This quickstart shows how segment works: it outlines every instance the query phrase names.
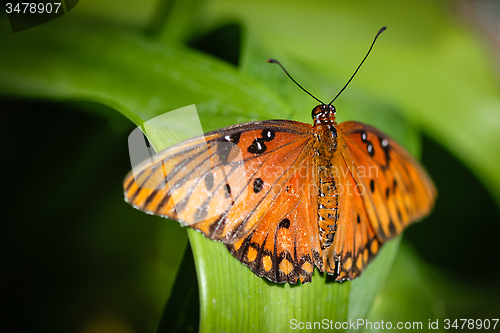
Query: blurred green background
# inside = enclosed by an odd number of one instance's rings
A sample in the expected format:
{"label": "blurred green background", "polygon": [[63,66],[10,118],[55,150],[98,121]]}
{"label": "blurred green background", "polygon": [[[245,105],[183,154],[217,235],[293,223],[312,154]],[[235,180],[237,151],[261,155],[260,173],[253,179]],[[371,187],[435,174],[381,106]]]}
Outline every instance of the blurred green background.
{"label": "blurred green background", "polygon": [[[3,122],[4,225],[2,291],[3,310],[0,325],[3,332],[153,332],[163,312],[158,332],[204,330],[287,331],[290,315],[311,321],[326,317],[340,321],[363,318],[373,321],[417,321],[440,320],[464,318],[497,318],[500,311],[499,259],[500,213],[500,49],[499,38],[500,5],[495,1],[334,1],[231,1],[227,0],[147,1],[103,1],[87,0],[53,22],[12,34],[6,15],[0,16],[0,94]],[[186,230],[174,222],[137,212],[123,201],[121,181],[130,169],[126,137],[137,126],[159,114],[195,103],[205,132],[244,121],[282,118],[308,122],[315,101],[295,87],[277,67],[266,63],[266,58],[278,58],[297,81],[323,101],[333,97],[346,82],[366,52],[377,30],[388,25],[363,68],[336,103],[339,121],[356,120],[372,125],[391,135],[421,159],[435,181],[439,194],[433,214],[422,222],[408,228],[401,241],[391,242],[360,279],[345,284],[332,283],[315,271],[312,284],[294,287],[269,285],[229,256],[223,246],[190,232],[191,251]],[[197,267],[198,288],[193,264]]]}

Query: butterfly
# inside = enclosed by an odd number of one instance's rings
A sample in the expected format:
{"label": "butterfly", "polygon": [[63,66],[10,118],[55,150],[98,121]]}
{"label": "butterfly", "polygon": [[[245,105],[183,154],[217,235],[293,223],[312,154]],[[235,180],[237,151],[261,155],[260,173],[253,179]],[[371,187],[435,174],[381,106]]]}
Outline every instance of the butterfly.
{"label": "butterfly", "polygon": [[[257,275],[276,283],[311,282],[314,267],[333,276],[338,281],[350,280],[360,275],[385,242],[399,234],[410,224],[428,215],[434,204],[437,192],[430,178],[420,164],[393,139],[371,126],[351,121],[337,124],[335,120],[336,109],[332,104],[355,75],[329,104],[325,104],[301,87],[276,60],[269,60],[279,64],[288,76],[303,90],[321,103],[312,110],[313,125],[289,120],[254,121],[227,127],[185,141],[161,151],[153,160],[146,161],[127,175],[123,183],[125,200],[134,207],[147,213],[172,219],[197,230],[210,239],[224,243],[231,254],[248,267]],[[365,61],[383,27],[378,33],[365,57],[354,74]]]}

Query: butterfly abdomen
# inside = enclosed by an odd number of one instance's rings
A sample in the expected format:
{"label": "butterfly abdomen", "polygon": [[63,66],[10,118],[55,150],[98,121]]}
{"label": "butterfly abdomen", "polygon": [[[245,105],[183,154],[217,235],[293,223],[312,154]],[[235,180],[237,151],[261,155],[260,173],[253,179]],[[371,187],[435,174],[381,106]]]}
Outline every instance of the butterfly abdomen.
{"label": "butterfly abdomen", "polygon": [[319,176],[319,180],[318,215],[318,224],[321,248],[323,249],[330,247],[333,242],[337,227],[338,213],[338,192],[333,178],[328,176],[329,170],[320,170]]}
{"label": "butterfly abdomen", "polygon": [[334,240],[336,229],[337,231],[339,193],[336,185],[335,174],[335,167],[332,162],[337,149],[337,130],[333,119],[323,119],[323,122],[314,126],[314,130],[317,141],[317,150],[315,155],[316,159],[318,198],[318,225],[321,249],[324,250],[330,247]]}

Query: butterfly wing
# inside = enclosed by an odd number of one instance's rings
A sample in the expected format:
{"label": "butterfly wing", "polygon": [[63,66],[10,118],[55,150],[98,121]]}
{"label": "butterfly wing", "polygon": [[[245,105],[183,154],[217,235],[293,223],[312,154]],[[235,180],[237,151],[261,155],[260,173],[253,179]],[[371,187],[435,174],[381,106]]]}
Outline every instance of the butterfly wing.
{"label": "butterfly wing", "polygon": [[426,216],[432,208],[437,194],[435,187],[427,174],[417,161],[391,138],[371,126],[355,122],[346,122],[338,125],[338,144],[341,155],[336,162],[340,169],[338,183],[342,185],[342,190],[339,196],[339,208],[340,214],[334,243],[325,256],[332,256],[338,260],[339,267],[336,268],[336,279],[341,281],[351,279],[359,275],[376,254],[383,243],[399,234],[410,224]]}
{"label": "butterfly wing", "polygon": [[340,150],[357,184],[364,193],[363,201],[377,236],[382,240],[387,240],[399,234],[405,227],[429,214],[433,206],[437,193],[432,181],[419,163],[405,150],[393,140],[373,127],[355,122],[348,122],[340,124],[346,149]]}
{"label": "butterfly wing", "polygon": [[274,282],[282,283],[287,282],[294,284],[299,280],[304,283],[311,281],[315,264],[322,270],[322,262],[318,235],[317,212],[317,191],[312,155],[307,151],[307,157],[301,164],[296,166],[296,171],[285,185],[283,190],[276,198],[254,230],[245,238],[233,244],[228,246],[229,251],[237,258],[259,276],[263,276]]}
{"label": "butterfly wing", "polygon": [[[145,162],[128,175],[124,182],[125,200],[136,208],[148,213],[173,219],[198,230],[208,237],[231,245],[251,233],[269,210],[287,183],[307,157],[306,151],[310,141],[311,126],[303,123],[283,120],[266,121],[246,123],[225,128],[180,143],[157,154],[153,160]],[[272,226],[276,221],[270,217],[264,221]]]}
{"label": "butterfly wing", "polygon": [[332,245],[325,250],[324,255],[326,270],[329,274],[333,275],[337,281],[349,280],[359,276],[368,263],[377,255],[380,244],[371,225],[367,212],[364,206],[362,194],[345,160],[341,154],[337,154],[335,158],[334,165],[339,169],[336,173],[336,184],[338,191],[338,207],[339,211],[337,223],[335,225],[335,236]]}

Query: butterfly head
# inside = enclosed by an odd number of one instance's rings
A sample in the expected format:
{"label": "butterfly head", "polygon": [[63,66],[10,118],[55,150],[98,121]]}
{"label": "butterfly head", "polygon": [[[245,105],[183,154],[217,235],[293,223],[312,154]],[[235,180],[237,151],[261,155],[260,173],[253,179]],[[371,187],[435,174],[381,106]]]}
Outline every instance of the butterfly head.
{"label": "butterfly head", "polygon": [[335,122],[335,116],[336,110],[334,106],[330,104],[323,104],[316,106],[312,111],[312,117],[315,124],[328,123]]}

